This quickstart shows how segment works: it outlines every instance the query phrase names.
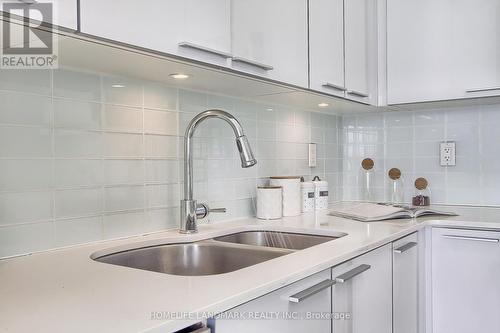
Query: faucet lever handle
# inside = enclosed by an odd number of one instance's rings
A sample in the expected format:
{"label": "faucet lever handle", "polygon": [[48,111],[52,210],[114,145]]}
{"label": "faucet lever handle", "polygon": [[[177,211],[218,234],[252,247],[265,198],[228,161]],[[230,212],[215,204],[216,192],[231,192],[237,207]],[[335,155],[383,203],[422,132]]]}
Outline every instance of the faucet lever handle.
{"label": "faucet lever handle", "polygon": [[196,209],[196,214],[198,219],[202,219],[208,216],[210,212],[211,213],[226,213],[226,208],[217,208],[211,209],[208,205],[203,203],[198,203]]}
{"label": "faucet lever handle", "polygon": [[225,208],[209,208],[209,212],[212,213],[226,213],[227,211],[227,209]]}

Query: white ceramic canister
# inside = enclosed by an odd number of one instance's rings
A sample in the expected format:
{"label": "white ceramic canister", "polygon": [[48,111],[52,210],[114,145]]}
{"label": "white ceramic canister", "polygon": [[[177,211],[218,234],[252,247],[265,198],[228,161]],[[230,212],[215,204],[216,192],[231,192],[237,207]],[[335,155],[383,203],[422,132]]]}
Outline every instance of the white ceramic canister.
{"label": "white ceramic canister", "polygon": [[283,207],[283,216],[296,216],[301,214],[301,192],[300,177],[290,176],[286,176],[282,177],[270,177],[270,186],[281,186],[283,189],[282,195],[283,197],[282,203]]}
{"label": "white ceramic canister", "polygon": [[311,212],[315,210],[315,187],[313,182],[301,182],[302,202],[302,211],[303,213],[307,212]]}
{"label": "white ceramic canister", "polygon": [[278,186],[261,186],[257,188],[257,218],[266,220],[273,219],[278,219],[282,218],[282,187]]}
{"label": "white ceramic canister", "polygon": [[326,181],[321,181],[319,177],[317,176],[313,178],[313,182],[315,189],[315,210],[323,210],[328,209],[328,199],[329,195],[328,190],[328,182]]}

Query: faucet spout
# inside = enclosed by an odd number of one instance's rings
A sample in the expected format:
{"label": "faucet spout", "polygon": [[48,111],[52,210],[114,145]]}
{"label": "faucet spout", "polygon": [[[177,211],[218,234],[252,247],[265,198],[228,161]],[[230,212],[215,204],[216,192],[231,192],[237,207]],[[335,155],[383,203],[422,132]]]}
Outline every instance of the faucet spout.
{"label": "faucet spout", "polygon": [[186,130],[184,138],[184,198],[181,202],[181,218],[180,233],[193,233],[197,232],[197,219],[207,216],[210,210],[206,204],[197,204],[193,197],[193,155],[192,138],[197,128],[205,119],[214,118],[218,118],[227,122],[233,130],[236,139],[236,143],[239,153],[242,167],[245,168],[253,166],[257,163],[248,140],[244,133],[242,126],[234,116],[227,112],[220,110],[213,109],[202,112],[194,117],[189,124]]}

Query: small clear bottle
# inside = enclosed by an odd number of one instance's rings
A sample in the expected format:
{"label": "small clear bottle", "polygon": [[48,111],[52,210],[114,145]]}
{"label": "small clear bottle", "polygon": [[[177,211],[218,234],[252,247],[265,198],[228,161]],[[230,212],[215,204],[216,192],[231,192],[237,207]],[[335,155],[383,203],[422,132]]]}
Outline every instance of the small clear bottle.
{"label": "small clear bottle", "polygon": [[361,200],[368,202],[374,201],[373,185],[374,177],[374,161],[370,158],[365,158],[361,163]]}
{"label": "small clear bottle", "polygon": [[415,206],[429,206],[431,202],[431,195],[430,190],[428,187],[428,181],[424,178],[421,177],[416,179],[414,184],[415,186],[415,192],[412,199],[412,205]]}
{"label": "small clear bottle", "polygon": [[391,168],[388,173],[389,179],[389,203],[393,205],[399,205],[404,203],[404,186],[402,174],[400,169],[396,168]]}

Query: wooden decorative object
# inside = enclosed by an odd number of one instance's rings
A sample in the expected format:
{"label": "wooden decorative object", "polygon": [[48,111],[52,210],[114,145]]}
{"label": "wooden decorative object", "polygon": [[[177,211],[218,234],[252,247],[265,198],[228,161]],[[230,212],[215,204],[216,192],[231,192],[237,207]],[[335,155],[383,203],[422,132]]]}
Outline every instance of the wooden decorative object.
{"label": "wooden decorative object", "polygon": [[415,186],[418,190],[422,190],[426,189],[428,185],[428,181],[424,178],[420,177],[415,180]]}
{"label": "wooden decorative object", "polygon": [[389,170],[388,174],[389,178],[393,180],[397,180],[401,178],[401,173],[400,169],[396,168],[393,168]]}
{"label": "wooden decorative object", "polygon": [[363,169],[365,170],[369,170],[373,169],[374,165],[374,161],[370,158],[364,158],[361,164]]}

